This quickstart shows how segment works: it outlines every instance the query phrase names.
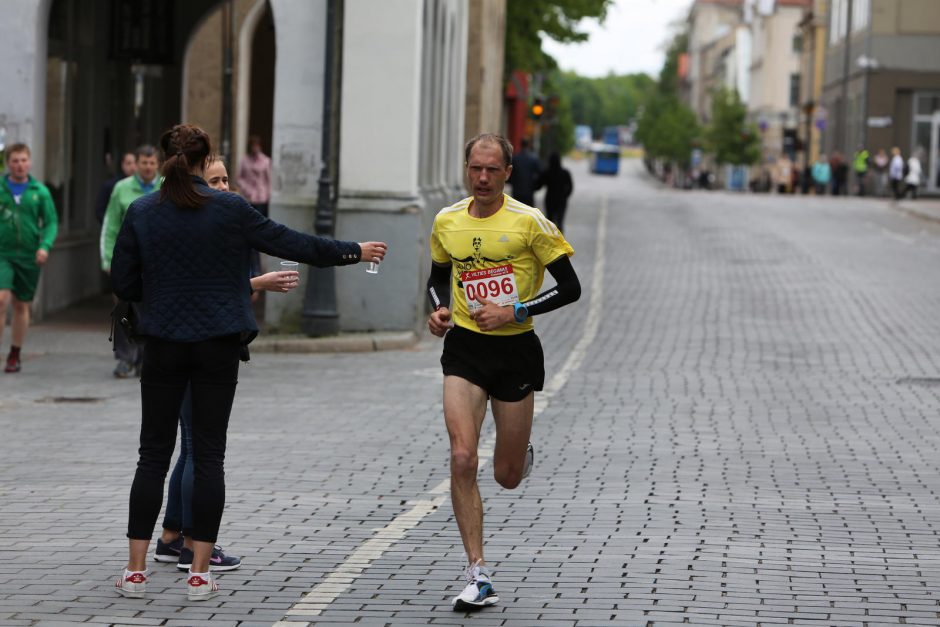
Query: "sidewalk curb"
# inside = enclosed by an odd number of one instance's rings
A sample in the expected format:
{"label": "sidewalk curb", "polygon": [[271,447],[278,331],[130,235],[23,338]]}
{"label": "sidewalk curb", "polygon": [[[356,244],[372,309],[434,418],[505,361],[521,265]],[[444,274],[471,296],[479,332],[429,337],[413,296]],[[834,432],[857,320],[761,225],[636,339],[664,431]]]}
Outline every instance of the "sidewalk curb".
{"label": "sidewalk curb", "polygon": [[918,203],[915,201],[896,201],[891,203],[891,207],[897,210],[915,217],[931,221],[940,223],[940,207],[935,209],[930,205],[938,204],[929,200],[925,200]]}
{"label": "sidewalk curb", "polygon": [[319,338],[312,338],[301,335],[273,335],[261,336],[250,344],[250,351],[260,353],[287,353],[296,354],[321,353],[365,352],[408,349],[418,343],[418,335],[413,332],[381,332],[377,333],[348,334]]}

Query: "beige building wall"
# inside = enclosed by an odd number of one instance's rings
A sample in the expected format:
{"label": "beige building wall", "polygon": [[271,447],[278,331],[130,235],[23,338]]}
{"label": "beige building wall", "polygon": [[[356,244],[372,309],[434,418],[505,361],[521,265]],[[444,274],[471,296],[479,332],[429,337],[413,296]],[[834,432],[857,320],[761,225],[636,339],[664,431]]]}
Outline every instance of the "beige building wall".
{"label": "beige building wall", "polygon": [[689,54],[690,61],[689,78],[691,107],[700,120],[705,120],[710,114],[710,103],[709,90],[712,85],[708,79],[713,70],[709,66],[710,51],[714,49],[717,41],[726,37],[741,22],[742,8],[742,0],[694,0],[689,16]]}
{"label": "beige building wall", "polygon": [[[214,150],[220,151],[222,134],[223,52],[223,15],[222,2],[193,30],[184,59],[184,77],[182,110],[184,122],[200,126],[211,136]],[[234,174],[237,170],[237,158],[246,149],[237,144],[234,127],[240,106],[248,106],[237,98],[239,91],[239,52],[240,36],[246,17],[259,3],[263,4],[267,0],[234,0],[235,14],[232,48],[233,59],[232,90],[233,154],[228,165],[230,178],[234,179]]]}
{"label": "beige building wall", "polygon": [[784,128],[795,128],[798,121],[798,102],[791,103],[790,95],[791,77],[800,73],[800,53],[794,46],[794,38],[799,34],[805,6],[778,4],[770,15],[755,15],[752,27],[753,42],[751,72],[751,91],[748,103],[752,118],[764,128],[763,135],[764,157],[773,159],[783,151]]}
{"label": "beige building wall", "polygon": [[481,132],[502,132],[503,89],[506,6],[506,0],[469,0],[466,108],[464,136],[466,140]]}

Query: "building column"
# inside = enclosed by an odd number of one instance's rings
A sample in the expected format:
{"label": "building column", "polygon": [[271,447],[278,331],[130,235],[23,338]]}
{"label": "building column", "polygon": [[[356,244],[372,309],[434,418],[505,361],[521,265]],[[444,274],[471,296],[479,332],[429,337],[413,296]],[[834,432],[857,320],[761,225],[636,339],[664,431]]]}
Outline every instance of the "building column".
{"label": "building column", "polygon": [[350,240],[381,240],[389,243],[389,252],[377,275],[366,274],[363,265],[337,269],[337,295],[341,328],[345,331],[417,330],[419,315],[423,315],[421,260],[427,253],[422,244],[426,239],[419,185],[423,4],[422,0],[400,0],[378,3],[368,0],[346,0],[344,11],[343,60],[340,147],[340,191],[336,238]]}
{"label": "building column", "polygon": [[[270,0],[279,53],[276,58],[273,132],[272,137],[272,188],[269,214],[272,219],[302,232],[313,233],[319,173],[321,169],[322,112],[325,50],[326,0]],[[303,285],[307,279],[306,267],[302,266],[301,287],[285,294],[267,295],[265,303],[265,322],[267,327],[278,332],[299,332],[304,295]],[[342,280],[343,269],[338,269],[338,282]]]}
{"label": "building column", "polygon": [[33,166],[32,173],[38,180],[43,180],[45,157],[45,108],[48,29],[48,21],[52,0],[12,0],[3,4],[3,18],[0,22],[0,45],[5,67],[18,70],[4,72],[5,80],[4,87],[0,91],[0,127],[5,145],[22,142],[30,146]]}

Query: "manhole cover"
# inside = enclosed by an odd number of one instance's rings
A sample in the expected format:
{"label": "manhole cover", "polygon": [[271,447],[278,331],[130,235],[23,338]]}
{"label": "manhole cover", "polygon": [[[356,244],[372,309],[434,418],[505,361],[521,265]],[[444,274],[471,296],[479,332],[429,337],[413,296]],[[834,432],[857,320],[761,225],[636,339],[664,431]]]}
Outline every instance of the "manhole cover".
{"label": "manhole cover", "polygon": [[101,397],[79,396],[74,397],[60,396],[55,397],[46,397],[35,400],[38,403],[96,403],[104,401],[105,399]]}
{"label": "manhole cover", "polygon": [[897,380],[897,384],[915,385],[929,387],[940,386],[940,377],[904,377]]}

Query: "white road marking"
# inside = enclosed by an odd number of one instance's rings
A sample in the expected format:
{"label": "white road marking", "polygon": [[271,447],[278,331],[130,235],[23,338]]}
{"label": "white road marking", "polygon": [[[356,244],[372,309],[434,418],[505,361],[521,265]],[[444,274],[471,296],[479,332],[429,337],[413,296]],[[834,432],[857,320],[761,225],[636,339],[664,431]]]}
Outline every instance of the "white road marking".
{"label": "white road marking", "polygon": [[[355,550],[348,559],[329,574],[287,611],[286,618],[276,623],[272,627],[308,627],[312,624],[302,618],[317,616],[342,594],[347,591],[371,564],[420,523],[423,518],[436,511],[448,497],[450,482],[449,478],[439,483],[426,494],[424,499],[409,501],[412,508],[398,516]],[[536,396],[535,411],[536,416],[544,410],[554,395],[560,391],[573,373],[581,366],[590,346],[597,336],[602,304],[601,294],[605,264],[605,244],[608,209],[606,195],[602,199],[596,234],[596,246],[590,299],[584,330],[576,345],[560,368],[541,392]],[[481,445],[478,455],[481,470],[492,458],[495,439],[494,433]],[[295,616],[300,620],[290,620]]]}

